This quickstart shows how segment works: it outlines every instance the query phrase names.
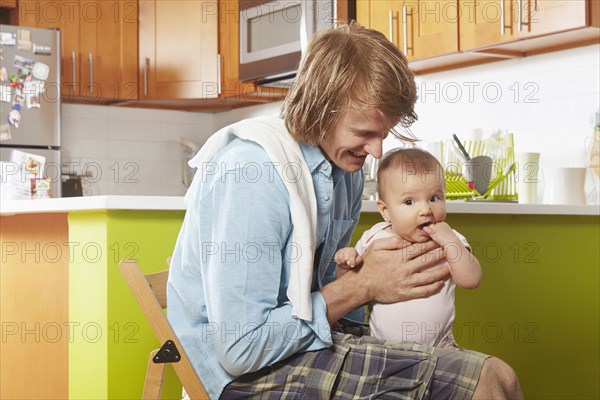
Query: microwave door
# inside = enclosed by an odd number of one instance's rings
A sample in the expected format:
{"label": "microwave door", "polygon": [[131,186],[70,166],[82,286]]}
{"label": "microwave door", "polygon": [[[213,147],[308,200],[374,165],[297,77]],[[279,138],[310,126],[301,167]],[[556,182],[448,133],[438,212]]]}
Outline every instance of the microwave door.
{"label": "microwave door", "polygon": [[303,15],[311,11],[310,3],[305,1],[291,0],[279,0],[277,1],[269,1],[258,4],[254,2],[240,2],[240,79],[244,81],[264,78],[270,76],[288,73],[295,71],[301,56],[301,31],[307,38],[312,35],[313,29],[312,25],[301,27],[305,21],[309,21],[313,18],[307,18]]}
{"label": "microwave door", "polygon": [[240,56],[239,77],[241,81],[258,80],[269,80],[293,77],[297,68],[302,55],[305,51],[309,41],[318,30],[324,29],[333,23],[335,12],[335,0],[240,0]]}

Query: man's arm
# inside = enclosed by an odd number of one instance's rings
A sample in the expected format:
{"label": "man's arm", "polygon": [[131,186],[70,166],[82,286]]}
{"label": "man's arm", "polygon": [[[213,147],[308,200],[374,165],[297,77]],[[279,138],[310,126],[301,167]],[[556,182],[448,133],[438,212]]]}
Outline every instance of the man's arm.
{"label": "man's arm", "polygon": [[[331,345],[329,326],[325,314],[325,303],[320,293],[312,293],[313,321],[308,322],[291,317],[292,305],[286,298],[285,290],[289,279],[289,260],[293,258],[292,227],[287,192],[279,176],[270,170],[266,154],[253,143],[238,144],[235,149],[231,149],[215,160],[222,175],[215,176],[207,183],[196,207],[200,215],[201,245],[205,246],[202,265],[208,322],[219,333],[210,336],[220,362],[229,373],[236,376],[262,368],[298,352],[319,349]],[[202,221],[214,221],[210,224],[202,224]],[[252,169],[244,169],[251,164]]]}

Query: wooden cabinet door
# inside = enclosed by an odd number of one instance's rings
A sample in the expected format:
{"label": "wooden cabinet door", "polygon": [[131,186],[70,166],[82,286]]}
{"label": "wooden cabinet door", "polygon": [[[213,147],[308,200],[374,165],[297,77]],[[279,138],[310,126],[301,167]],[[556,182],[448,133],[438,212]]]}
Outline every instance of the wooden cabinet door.
{"label": "wooden cabinet door", "polygon": [[524,37],[548,34],[573,29],[585,27],[587,22],[586,20],[587,8],[589,1],[583,0],[530,0],[523,4],[521,29],[518,36]]}
{"label": "wooden cabinet door", "polygon": [[218,5],[216,0],[145,0],[139,2],[139,99],[176,99],[215,98],[219,97],[220,85],[218,74]]}
{"label": "wooden cabinet door", "polygon": [[131,0],[73,0],[43,1],[21,0],[19,4],[19,25],[42,28],[58,28],[61,34],[61,82],[63,100],[112,100],[119,101],[137,98],[137,0]]}
{"label": "wooden cabinet door", "polygon": [[254,100],[252,93],[256,90],[254,83],[248,82],[240,82],[239,76],[239,0],[219,0],[219,35],[218,45],[220,60],[221,97],[235,97],[235,100],[242,102]]}
{"label": "wooden cabinet door", "polygon": [[460,50],[468,50],[492,45],[516,39],[517,36],[516,21],[518,17],[518,4],[528,0],[479,0],[475,1],[459,1],[460,11],[459,31],[460,41]]}
{"label": "wooden cabinet door", "polygon": [[[13,9],[17,7],[17,0],[0,0],[0,8],[9,8]],[[4,12],[4,11],[5,10],[1,11]]]}
{"label": "wooden cabinet door", "polygon": [[79,52],[79,34],[80,10],[77,1],[61,0],[53,1],[27,0],[19,0],[19,14],[18,25],[40,28],[56,28],[60,30],[61,40],[61,89],[63,98],[69,98],[80,95],[80,78],[79,67],[80,63]]}
{"label": "wooden cabinet door", "polygon": [[81,96],[88,100],[109,100],[120,101],[137,99],[137,57],[137,1],[129,0],[95,1],[80,0],[81,13],[80,26],[80,52]]}
{"label": "wooden cabinet door", "polygon": [[357,0],[357,20],[363,25],[382,32],[407,56],[409,60],[426,58],[458,51],[458,6],[456,0]]}
{"label": "wooden cabinet door", "polygon": [[404,33],[402,15],[402,7],[403,1],[399,0],[356,0],[356,9],[357,21],[362,25],[381,32],[393,43],[402,50],[404,41]]}
{"label": "wooden cabinet door", "polygon": [[451,53],[458,51],[458,5],[456,0],[410,0],[403,3],[400,18],[404,39],[401,48],[407,55],[409,60],[426,58]]}

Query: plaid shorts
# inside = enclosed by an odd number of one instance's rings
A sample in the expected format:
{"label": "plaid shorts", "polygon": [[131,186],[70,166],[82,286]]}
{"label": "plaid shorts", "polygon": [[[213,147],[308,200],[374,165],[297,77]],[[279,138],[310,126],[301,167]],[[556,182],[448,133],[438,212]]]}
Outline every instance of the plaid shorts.
{"label": "plaid shorts", "polygon": [[411,342],[386,341],[367,336],[358,337],[347,334],[333,334],[334,345],[329,348],[317,351],[296,354],[287,359],[253,373],[245,374],[226,386],[220,398],[226,400],[235,399],[337,399],[470,399],[477,384],[480,372],[487,355],[469,350],[435,348]]}

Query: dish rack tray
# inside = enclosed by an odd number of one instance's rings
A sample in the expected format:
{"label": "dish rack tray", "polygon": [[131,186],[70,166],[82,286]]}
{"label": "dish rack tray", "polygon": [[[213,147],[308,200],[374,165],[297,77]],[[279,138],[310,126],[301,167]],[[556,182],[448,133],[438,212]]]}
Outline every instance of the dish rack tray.
{"label": "dish rack tray", "polygon": [[[509,134],[502,139],[508,141],[502,154],[498,157],[494,158],[492,177],[485,193],[480,193],[475,189],[469,189],[466,179],[462,174],[462,163],[454,153],[450,152],[446,152],[448,159],[444,161],[446,171],[445,175],[446,185],[446,197],[449,199],[469,199],[492,200],[514,201],[518,198],[516,189],[514,155],[514,148],[513,135]],[[471,157],[483,155],[491,156],[487,150],[486,140],[468,140],[463,142],[465,148]]]}

